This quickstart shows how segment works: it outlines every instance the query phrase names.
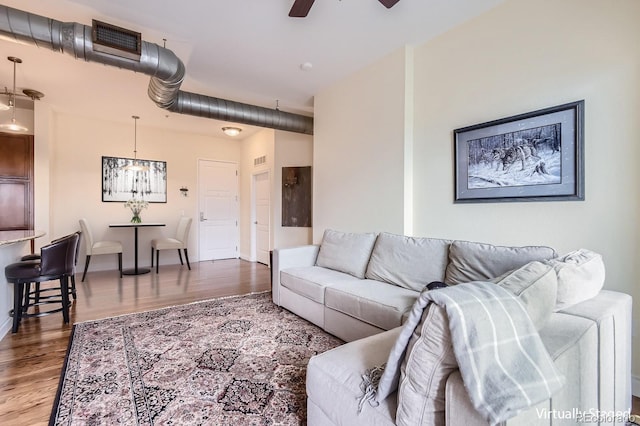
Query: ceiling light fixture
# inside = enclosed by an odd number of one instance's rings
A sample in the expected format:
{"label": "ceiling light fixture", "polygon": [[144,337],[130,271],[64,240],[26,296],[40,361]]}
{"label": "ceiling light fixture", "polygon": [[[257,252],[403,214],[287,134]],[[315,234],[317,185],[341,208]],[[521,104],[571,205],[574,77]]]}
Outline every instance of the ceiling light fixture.
{"label": "ceiling light fixture", "polygon": [[15,104],[16,94],[16,63],[22,63],[22,60],[20,58],[9,56],[7,59],[13,63],[13,92],[9,94],[8,107],[12,109],[12,117],[10,123],[0,124],[0,130],[3,130],[15,132],[23,132],[28,130],[28,128],[19,124],[16,120],[15,116],[16,102]]}
{"label": "ceiling light fixture", "polygon": [[134,158],[133,163],[126,166],[122,169],[129,171],[138,172],[144,172],[149,170],[149,167],[141,164],[139,162],[137,159],[137,121],[140,117],[135,115],[131,117],[134,119]]}
{"label": "ceiling light fixture", "polygon": [[223,127],[222,130],[226,135],[233,137],[237,136],[241,133],[242,129],[235,127]]}

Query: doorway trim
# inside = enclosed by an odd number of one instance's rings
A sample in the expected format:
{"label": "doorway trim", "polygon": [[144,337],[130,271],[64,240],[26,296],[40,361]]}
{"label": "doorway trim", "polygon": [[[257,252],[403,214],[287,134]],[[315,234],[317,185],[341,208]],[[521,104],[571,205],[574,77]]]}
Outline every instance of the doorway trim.
{"label": "doorway trim", "polygon": [[257,262],[257,216],[256,181],[258,176],[265,174],[267,175],[269,194],[269,246],[271,249],[271,241],[273,229],[272,228],[272,195],[271,180],[272,176],[270,168],[257,171],[254,171],[251,176],[251,203],[250,226],[250,261]]}
{"label": "doorway trim", "polygon": [[197,198],[196,206],[197,210],[194,216],[194,221],[197,225],[198,230],[197,234],[198,260],[202,261],[201,245],[201,241],[204,236],[200,228],[200,213],[203,212],[203,207],[201,204],[201,195],[203,184],[201,181],[201,166],[203,162],[227,164],[235,167],[235,172],[236,176],[235,181],[235,214],[236,232],[235,239],[236,255],[234,258],[239,258],[240,234],[240,198],[239,163],[235,161],[211,159],[209,158],[197,158]]}

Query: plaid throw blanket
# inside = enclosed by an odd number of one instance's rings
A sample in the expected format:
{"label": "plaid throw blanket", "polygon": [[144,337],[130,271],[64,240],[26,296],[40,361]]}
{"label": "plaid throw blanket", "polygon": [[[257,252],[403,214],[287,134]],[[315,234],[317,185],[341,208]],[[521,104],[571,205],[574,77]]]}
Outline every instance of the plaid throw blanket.
{"label": "plaid throw blanket", "polygon": [[361,404],[368,400],[371,405],[376,405],[397,389],[401,366],[406,348],[415,328],[419,324],[424,309],[431,302],[444,308],[448,316],[453,348],[464,383],[474,407],[490,424],[495,424],[513,417],[523,410],[549,398],[564,385],[564,377],[558,373],[536,330],[521,303],[507,290],[493,283],[481,282],[471,282],[433,291],[424,290],[415,303],[402,331],[391,352],[382,375],[379,367],[367,371],[363,377],[363,395]]}

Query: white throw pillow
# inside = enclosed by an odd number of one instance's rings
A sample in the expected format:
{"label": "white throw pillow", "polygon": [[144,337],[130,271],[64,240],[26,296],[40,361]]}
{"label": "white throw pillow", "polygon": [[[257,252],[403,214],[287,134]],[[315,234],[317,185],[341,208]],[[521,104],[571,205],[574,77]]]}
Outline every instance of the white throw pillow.
{"label": "white throw pillow", "polygon": [[535,261],[529,263],[494,280],[496,284],[508,290],[518,298],[525,308],[532,322],[538,331],[546,324],[552,313],[556,302],[558,283],[555,271],[550,265],[541,262]]}
{"label": "white throw pillow", "polygon": [[316,266],[323,267],[350,274],[363,280],[376,238],[376,234],[372,233],[346,233],[328,229],[325,231],[316,262]]}
{"label": "white throw pillow", "polygon": [[408,346],[401,368],[400,381],[398,387],[398,406],[396,416],[396,424],[400,426],[427,425],[438,426],[445,426],[445,392],[447,379],[452,372],[459,368],[453,350],[447,314],[443,308],[432,303],[427,308],[423,314],[422,320],[415,329]]}
{"label": "white throw pillow", "polygon": [[605,268],[601,254],[585,249],[579,249],[558,258],[549,260],[546,263],[553,267],[557,275],[558,283],[558,287],[557,298],[555,308],[556,312],[596,296],[602,288],[605,280]]}

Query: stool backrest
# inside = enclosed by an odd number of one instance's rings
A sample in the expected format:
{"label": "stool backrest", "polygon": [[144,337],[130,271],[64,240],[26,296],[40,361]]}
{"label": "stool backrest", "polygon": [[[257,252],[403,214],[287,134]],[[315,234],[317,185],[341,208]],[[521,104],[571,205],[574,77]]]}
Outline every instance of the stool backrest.
{"label": "stool backrest", "polygon": [[59,276],[73,273],[75,259],[75,255],[79,237],[78,233],[75,233],[57,240],[41,248],[40,276]]}

